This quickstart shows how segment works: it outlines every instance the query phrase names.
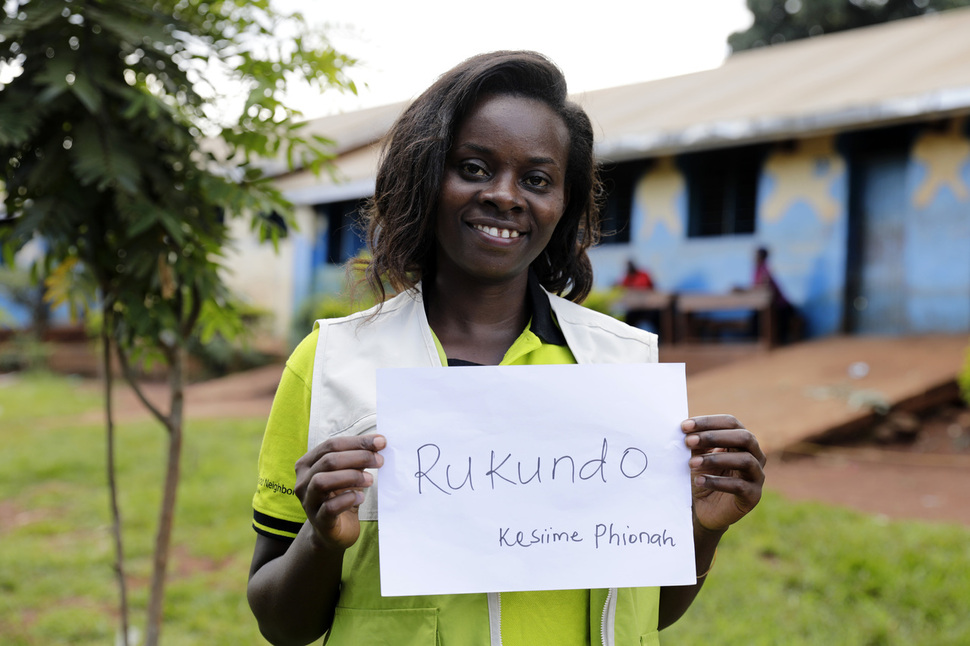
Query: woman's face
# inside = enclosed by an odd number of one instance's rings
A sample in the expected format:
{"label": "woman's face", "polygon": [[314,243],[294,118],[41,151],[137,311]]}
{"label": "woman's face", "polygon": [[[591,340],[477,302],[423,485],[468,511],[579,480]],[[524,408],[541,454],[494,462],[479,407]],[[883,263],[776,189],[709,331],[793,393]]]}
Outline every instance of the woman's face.
{"label": "woman's face", "polygon": [[543,102],[527,98],[499,95],[483,97],[472,109],[459,127],[447,157],[437,208],[436,237],[439,274],[458,273],[452,277],[483,283],[501,283],[523,275],[547,245],[563,213],[568,197],[565,181],[568,160],[569,134],[564,121]]}

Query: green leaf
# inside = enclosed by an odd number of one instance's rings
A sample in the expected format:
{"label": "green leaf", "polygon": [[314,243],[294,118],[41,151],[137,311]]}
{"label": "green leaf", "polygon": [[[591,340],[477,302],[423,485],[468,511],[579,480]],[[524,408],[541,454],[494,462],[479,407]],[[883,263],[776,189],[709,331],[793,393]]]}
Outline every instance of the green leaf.
{"label": "green leaf", "polygon": [[153,47],[153,43],[166,44],[171,44],[175,42],[168,26],[175,27],[172,17],[151,11],[144,3],[123,3],[129,8],[141,14],[140,16],[127,16],[117,11],[103,10],[92,7],[86,9],[87,16],[91,21],[100,25],[106,32],[124,42],[135,44],[142,47]]}
{"label": "green leaf", "polygon": [[[19,147],[20,143],[27,139],[37,128],[41,120],[42,112],[36,109],[32,110],[27,109],[27,103],[20,101],[20,97],[15,97],[12,90],[8,87],[0,96],[0,146]],[[10,95],[2,96],[10,91]]]}
{"label": "green leaf", "polygon": [[126,149],[126,145],[121,142],[117,134],[107,132],[90,122],[82,122],[76,129],[74,135],[74,146],[76,150],[73,159],[73,167],[83,184],[95,185],[100,192],[115,186],[132,193],[137,192],[140,178],[138,165]]}
{"label": "green leaf", "polygon": [[68,54],[60,53],[49,59],[44,67],[35,77],[34,83],[43,87],[56,88],[64,90],[68,89],[69,85],[68,77],[75,74],[75,69],[77,61],[75,57]]}
{"label": "green leaf", "polygon": [[36,103],[41,105],[53,103],[58,98],[68,91],[68,86],[66,83],[63,85],[48,85],[36,98]]}
{"label": "green leaf", "polygon": [[46,2],[32,2],[18,8],[27,16],[24,20],[12,20],[8,17],[0,26],[0,36],[10,40],[21,40],[25,33],[39,30],[60,17],[63,7],[62,3]]}
{"label": "green leaf", "polygon": [[180,221],[171,213],[165,210],[160,209],[156,211],[156,215],[168,234],[173,238],[177,245],[181,246],[185,244],[185,234],[182,230]]}
{"label": "green leaf", "polygon": [[[7,16],[0,33],[15,40],[25,56],[24,72],[0,91],[0,152],[19,161],[6,179],[8,213],[17,215],[0,229],[4,250],[15,250],[37,234],[48,242],[43,267],[58,268],[66,258],[77,258],[77,270],[69,274],[104,289],[100,303],[111,303],[104,320],[125,350],[150,353],[159,349],[163,331],[179,330],[195,298],[207,314],[197,327],[208,335],[230,335],[241,323],[224,282],[221,264],[231,246],[226,224],[213,217],[217,211],[245,219],[266,240],[275,243],[282,233],[275,224],[254,214],[277,212],[289,218],[293,207],[257,167],[268,156],[315,169],[328,167],[330,144],[324,137],[304,134],[298,113],[283,102],[293,84],[351,88],[345,72],[350,62],[307,28],[303,18],[278,12],[268,0],[20,0],[17,16]],[[255,112],[230,127],[220,116],[206,80],[220,65],[247,92],[255,88],[250,100]],[[55,281],[62,298],[70,296],[66,272]],[[222,130],[225,136],[213,146],[201,146],[205,136]],[[163,299],[162,288],[177,286],[175,298]],[[159,259],[173,275],[162,280]],[[282,34],[296,34],[295,45],[278,37]],[[82,19],[69,21],[63,10]]]}
{"label": "green leaf", "polygon": [[101,109],[102,102],[100,93],[85,75],[80,75],[75,78],[74,82],[70,87],[71,91],[90,113],[97,114]]}

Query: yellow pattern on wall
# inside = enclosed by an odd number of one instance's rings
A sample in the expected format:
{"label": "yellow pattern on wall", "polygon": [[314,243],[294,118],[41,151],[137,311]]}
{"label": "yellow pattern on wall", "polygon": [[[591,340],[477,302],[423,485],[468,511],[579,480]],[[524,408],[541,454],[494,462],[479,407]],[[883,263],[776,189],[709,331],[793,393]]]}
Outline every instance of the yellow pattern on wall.
{"label": "yellow pattern on wall", "polygon": [[801,200],[808,203],[821,220],[831,223],[842,214],[842,205],[831,193],[832,182],[845,173],[845,162],[835,149],[835,138],[831,136],[800,141],[795,149],[774,152],[765,163],[764,174],[774,180],[773,190],[759,210],[766,221],[778,221],[796,201]]}
{"label": "yellow pattern on wall", "polygon": [[678,198],[684,193],[686,184],[683,175],[676,167],[672,157],[664,157],[658,159],[656,164],[641,178],[636,187],[634,197],[636,203],[643,212],[643,227],[639,235],[643,239],[649,238],[657,225],[663,223],[672,235],[679,236],[683,234],[683,223],[677,208]]}
{"label": "yellow pattern on wall", "polygon": [[968,197],[968,190],[961,176],[961,168],[970,162],[970,143],[962,133],[962,119],[952,119],[946,132],[924,132],[914,145],[912,155],[914,160],[925,165],[926,174],[922,182],[913,193],[913,204],[917,207],[924,207],[931,203],[937,193],[945,187],[949,187],[960,201],[966,201]]}

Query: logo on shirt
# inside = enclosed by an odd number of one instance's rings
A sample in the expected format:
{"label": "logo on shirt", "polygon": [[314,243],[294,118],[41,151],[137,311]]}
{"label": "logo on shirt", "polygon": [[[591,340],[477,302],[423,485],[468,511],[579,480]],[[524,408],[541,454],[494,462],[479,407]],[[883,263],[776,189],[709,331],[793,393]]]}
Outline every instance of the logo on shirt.
{"label": "logo on shirt", "polygon": [[274,481],[270,481],[260,477],[258,480],[258,486],[267,489],[271,490],[276,493],[286,495],[293,495],[293,489],[288,488],[284,485]]}

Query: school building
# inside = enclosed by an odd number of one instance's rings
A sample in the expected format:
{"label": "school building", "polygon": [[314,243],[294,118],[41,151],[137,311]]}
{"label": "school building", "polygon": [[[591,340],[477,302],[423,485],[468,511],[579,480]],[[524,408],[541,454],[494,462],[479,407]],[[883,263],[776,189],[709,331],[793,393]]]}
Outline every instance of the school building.
{"label": "school building", "polygon": [[[650,271],[659,290],[678,294],[723,293],[752,284],[755,248],[768,247],[772,271],[785,294],[804,316],[807,335],[960,333],[970,331],[970,11],[961,9],[739,53],[711,71],[575,95],[593,119],[609,194],[606,228],[612,232],[592,253],[598,288],[616,283],[630,258]],[[405,104],[396,104],[315,120],[310,128],[336,141],[336,168],[332,176],[316,177],[307,172],[277,173],[278,184],[298,207],[299,229],[282,245],[280,255],[251,243],[242,231],[232,282],[241,292],[277,313],[277,331],[285,334],[290,316],[310,295],[339,289],[344,279],[340,264],[358,251],[362,243],[351,222],[360,200],[372,194],[381,138]]]}

